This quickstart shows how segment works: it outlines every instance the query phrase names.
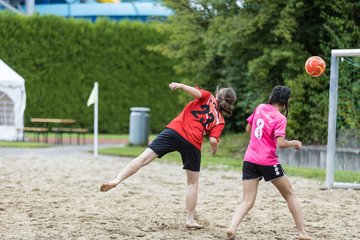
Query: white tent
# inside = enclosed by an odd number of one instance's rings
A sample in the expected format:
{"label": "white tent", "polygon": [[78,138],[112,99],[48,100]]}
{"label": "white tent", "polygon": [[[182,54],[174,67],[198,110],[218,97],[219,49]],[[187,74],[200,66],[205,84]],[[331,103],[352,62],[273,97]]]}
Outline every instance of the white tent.
{"label": "white tent", "polygon": [[24,128],[24,115],[26,104],[25,82],[24,79],[0,59],[0,140],[18,140],[22,138],[23,132],[18,130]]}

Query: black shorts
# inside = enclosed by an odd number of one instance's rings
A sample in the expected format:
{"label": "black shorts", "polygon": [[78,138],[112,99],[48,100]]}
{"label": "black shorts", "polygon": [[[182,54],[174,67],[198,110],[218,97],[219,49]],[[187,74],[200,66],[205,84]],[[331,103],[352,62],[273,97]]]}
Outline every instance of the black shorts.
{"label": "black shorts", "polygon": [[149,146],[149,148],[153,150],[158,156],[159,159],[166,154],[170,152],[177,151],[181,154],[183,165],[183,169],[192,170],[190,171],[198,172],[200,171],[201,157],[201,151],[185,139],[175,131],[171,129],[166,128],[153,140]]}
{"label": "black shorts", "polygon": [[242,179],[245,180],[255,179],[264,177],[265,181],[271,181],[286,175],[285,172],[282,167],[281,164],[269,166],[266,166],[255,164],[244,160],[242,170],[243,175]]}

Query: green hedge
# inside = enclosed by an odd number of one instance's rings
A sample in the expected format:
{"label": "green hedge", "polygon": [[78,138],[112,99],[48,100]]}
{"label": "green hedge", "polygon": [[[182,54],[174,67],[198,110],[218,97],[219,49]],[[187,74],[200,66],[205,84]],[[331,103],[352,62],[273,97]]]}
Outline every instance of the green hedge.
{"label": "green hedge", "polygon": [[93,107],[87,107],[86,103],[95,81],[99,82],[99,131],[103,133],[128,133],[130,108],[134,106],[151,108],[150,116],[152,133],[160,131],[183,106],[179,102],[179,95],[169,90],[168,85],[171,81],[176,81],[173,69],[173,62],[157,53],[150,51],[149,47],[164,40],[165,36],[158,32],[153,25],[137,22],[116,22],[102,19],[94,23],[83,20],[66,19],[54,16],[23,16],[5,13],[0,13],[0,58],[8,64],[24,78],[26,83],[27,105],[25,116],[25,124],[30,125],[30,117],[67,118],[73,118],[77,120],[78,126],[93,129]]}

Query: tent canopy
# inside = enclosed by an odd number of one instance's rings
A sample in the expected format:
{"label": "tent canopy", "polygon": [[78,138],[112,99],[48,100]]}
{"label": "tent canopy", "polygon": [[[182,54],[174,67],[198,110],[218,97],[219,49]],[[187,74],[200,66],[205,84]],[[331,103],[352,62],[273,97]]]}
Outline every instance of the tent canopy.
{"label": "tent canopy", "polygon": [[16,72],[12,69],[4,62],[0,59],[0,82],[2,83],[6,83],[14,85],[24,85],[24,79]]}
{"label": "tent canopy", "polygon": [[0,58],[0,140],[17,140],[22,137],[22,132],[21,130],[24,126],[24,115],[26,104],[25,82],[23,78],[11,68],[4,62]]}

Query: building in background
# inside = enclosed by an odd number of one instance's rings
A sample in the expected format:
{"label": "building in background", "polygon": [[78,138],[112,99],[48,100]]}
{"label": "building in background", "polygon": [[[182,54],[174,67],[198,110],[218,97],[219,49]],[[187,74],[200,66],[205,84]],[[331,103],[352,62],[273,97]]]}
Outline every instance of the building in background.
{"label": "building in background", "polygon": [[55,15],[70,18],[76,18],[87,19],[94,21],[100,17],[104,17],[115,20],[124,20],[122,19],[147,21],[156,19],[159,20],[164,19],[173,14],[172,10],[164,6],[161,1],[151,0],[124,1],[116,0],[40,0],[0,0],[0,10],[10,10],[17,13],[47,15]]}

